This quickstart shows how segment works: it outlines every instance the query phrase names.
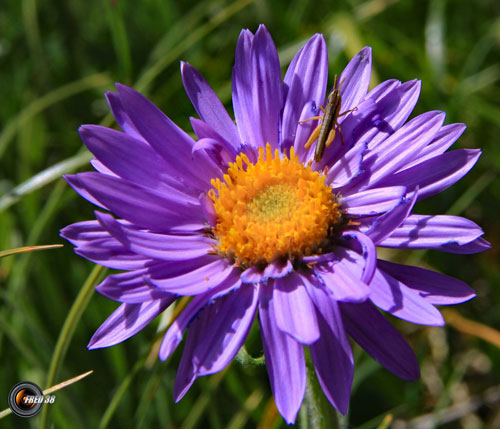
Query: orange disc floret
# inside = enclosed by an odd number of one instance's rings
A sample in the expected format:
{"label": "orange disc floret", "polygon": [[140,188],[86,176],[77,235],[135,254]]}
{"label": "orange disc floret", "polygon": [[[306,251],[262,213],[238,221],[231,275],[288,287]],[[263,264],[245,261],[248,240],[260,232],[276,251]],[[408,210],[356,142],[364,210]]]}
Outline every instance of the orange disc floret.
{"label": "orange disc floret", "polygon": [[217,222],[213,232],[218,241],[217,247],[220,252],[235,259],[242,266],[270,262],[281,257],[293,258],[316,253],[328,237],[333,226],[340,223],[341,217],[338,203],[329,186],[325,185],[325,176],[300,163],[292,147],[289,158],[275,150],[274,157],[269,143],[265,150],[259,147],[259,157],[256,163],[252,164],[243,152],[237,157],[234,163],[230,163],[223,182],[218,179],[212,180],[213,190],[209,191],[217,216]]}

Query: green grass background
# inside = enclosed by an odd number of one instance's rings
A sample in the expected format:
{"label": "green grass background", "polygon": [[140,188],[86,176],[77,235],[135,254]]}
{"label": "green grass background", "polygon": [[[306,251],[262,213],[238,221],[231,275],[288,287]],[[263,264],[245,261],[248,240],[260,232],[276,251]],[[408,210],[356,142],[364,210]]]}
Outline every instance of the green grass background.
{"label": "green grass background", "polygon": [[[386,79],[422,79],[422,94],[413,115],[440,108],[448,113],[446,123],[465,122],[469,128],[453,148],[482,148],[483,154],[475,168],[454,187],[418,205],[417,213],[464,215],[482,225],[494,248],[480,255],[453,255],[436,252],[383,252],[384,256],[396,261],[429,267],[468,282],[477,292],[477,298],[453,309],[478,323],[467,332],[458,325],[430,329],[390,319],[409,340],[421,363],[422,379],[415,383],[402,381],[378,365],[359,349],[355,348],[356,368],[349,420],[350,427],[375,428],[387,413],[393,413],[396,428],[413,421],[416,427],[473,428],[500,427],[500,349],[492,342],[478,337],[484,327],[500,327],[500,272],[498,267],[500,192],[497,169],[500,164],[500,3],[495,0],[429,0],[425,1],[369,0],[331,1],[321,0],[230,1],[118,0],[2,0],[0,7],[0,250],[35,244],[65,243],[64,248],[7,257],[0,260],[0,409],[7,408],[7,393],[15,383],[29,379],[44,388],[93,368],[92,376],[56,393],[56,404],[45,407],[45,415],[23,420],[11,414],[0,421],[1,428],[77,428],[226,427],[287,426],[274,410],[265,367],[233,364],[223,373],[199,379],[179,405],[172,401],[172,391],[180,350],[166,363],[156,360],[152,351],[159,323],[153,323],[133,338],[115,347],[88,352],[86,346],[91,336],[117,304],[91,292],[102,273],[76,254],[57,234],[65,225],[93,217],[93,207],[71,190],[59,176],[64,173],[91,169],[76,130],[81,123],[113,125],[102,93],[118,81],[139,89],[185,130],[190,130],[188,117],[196,114],[183,90],[178,61],[188,61],[201,71],[231,112],[230,80],[236,41],[241,28],[255,29],[264,22],[273,35],[284,71],[297,49],[314,33],[323,33],[328,43],[331,76],[340,72],[350,58],[365,45],[373,46],[372,86]],[[247,346],[254,355],[261,354],[258,328],[253,331]],[[428,426],[416,419],[426,415]]]}

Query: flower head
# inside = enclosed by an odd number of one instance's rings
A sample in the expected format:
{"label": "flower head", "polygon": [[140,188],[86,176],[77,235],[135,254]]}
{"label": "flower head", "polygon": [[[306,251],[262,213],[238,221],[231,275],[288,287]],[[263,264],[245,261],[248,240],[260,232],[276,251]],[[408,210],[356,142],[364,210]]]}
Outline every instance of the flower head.
{"label": "flower head", "polygon": [[287,422],[293,422],[303,398],[305,386],[304,346],[309,347],[318,379],[330,403],[343,413],[347,411],[353,374],[353,361],[348,334],[388,370],[405,379],[416,380],[420,372],[412,350],[377,308],[417,324],[442,325],[444,320],[435,306],[464,302],[475,295],[465,283],[436,272],[377,259],[376,246],[409,249],[434,249],[454,253],[476,253],[489,247],[479,226],[462,217],[411,214],[415,203],[447,188],[469,171],[480,156],[480,150],[447,150],[464,131],[464,124],[443,125],[444,112],[427,112],[406,122],[419,96],[420,82],[389,80],[368,91],[371,63],[371,48],[363,48],[339,75],[341,102],[335,125],[336,137],[318,162],[314,161],[314,147],[304,147],[314,129],[323,122],[319,106],[325,101],[328,69],[326,46],[322,35],[314,35],[296,55],[282,80],[276,48],[264,25],[254,34],[244,29],[237,43],[232,89],[235,124],[207,82],[189,63],[181,64],[184,87],[200,118],[191,120],[197,142],[141,95],[122,84],[105,96],[122,132],[89,124],[80,128],[81,138],[96,158],[91,163],[97,171],[66,176],[70,185],[81,195],[107,212],[97,211],[95,220],[76,223],[63,229],[62,235],[75,245],[77,254],[104,266],[125,271],[108,276],[97,288],[102,295],[122,303],[91,338],[89,349],[117,344],[135,334],[181,296],[194,297],[168,330],[160,347],[160,359],[167,359],[178,346],[187,328],[188,334],[174,388],[175,400],[180,400],[198,376],[219,372],[231,361],[245,341],[257,313],[260,324],[267,369],[278,409]]}

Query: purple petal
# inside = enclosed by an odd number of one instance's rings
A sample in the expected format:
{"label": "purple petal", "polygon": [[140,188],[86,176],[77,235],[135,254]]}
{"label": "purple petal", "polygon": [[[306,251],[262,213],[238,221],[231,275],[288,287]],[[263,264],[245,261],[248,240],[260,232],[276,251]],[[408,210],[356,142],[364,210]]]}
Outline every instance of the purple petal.
{"label": "purple petal", "polygon": [[199,341],[193,353],[197,366],[199,375],[213,374],[223,369],[234,357],[245,341],[252,325],[257,307],[259,292],[259,288],[249,285],[244,285],[230,294],[217,300],[224,300],[216,315],[210,323],[205,335]]}
{"label": "purple petal", "polygon": [[90,163],[94,168],[97,172],[104,174],[114,176],[118,176],[109,169],[101,162],[95,158],[94,157],[91,161],[90,159]]}
{"label": "purple petal", "polygon": [[361,304],[355,304],[343,303],[339,304],[346,329],[350,336],[378,362],[396,375],[404,379],[414,381],[420,377],[418,363],[412,350],[401,335],[399,333],[371,303],[366,302]]}
{"label": "purple petal", "polygon": [[354,57],[353,57],[340,76],[339,81],[341,86],[342,106],[342,112],[349,110],[356,107],[366,94],[369,86],[371,73],[371,47],[365,47]]}
{"label": "purple petal", "polygon": [[173,260],[182,261],[188,259],[192,259],[206,254],[213,250],[215,243],[213,239],[199,235],[169,235],[137,230],[117,221],[110,214],[96,212],[96,217],[104,228],[115,238],[132,251],[142,255],[161,260]]}
{"label": "purple petal", "polygon": [[439,311],[428,301],[423,298],[419,294],[388,274],[380,270],[377,270],[370,284],[371,293],[370,300],[378,307],[386,311],[399,318],[418,324],[434,326],[443,326],[445,322]]}
{"label": "purple petal", "polygon": [[186,91],[200,118],[208,124],[222,137],[236,148],[240,145],[239,135],[237,129],[220,100],[201,74],[191,65],[181,61],[181,71],[183,83]]}
{"label": "purple petal", "polygon": [[178,261],[153,261],[149,260],[147,265],[144,269],[136,270],[132,272],[113,275],[109,276],[96,288],[98,292],[107,297],[114,300],[133,303],[137,303],[154,299],[170,294],[150,284],[146,279],[150,276],[164,278],[175,277],[184,274],[201,267],[205,266],[217,258],[212,255],[205,255],[205,256],[193,259],[186,259],[180,265]]}
{"label": "purple petal", "polygon": [[124,109],[119,96],[115,93],[108,90],[105,94],[108,104],[115,119],[117,123],[124,132],[130,136],[137,139],[143,140],[142,136],[137,129]]}
{"label": "purple petal", "polygon": [[462,245],[457,244],[459,243],[448,243],[437,249],[446,252],[460,254],[472,254],[482,252],[487,250],[491,248],[491,244],[488,241],[481,237],[480,237],[475,240],[469,243]]}
{"label": "purple petal", "polygon": [[197,378],[197,366],[193,354],[197,345],[205,336],[212,320],[213,313],[220,307],[220,302],[215,301],[213,304],[205,306],[195,317],[191,324],[184,347],[183,353],[178,367],[176,372],[176,376],[174,384],[173,392],[174,402],[180,401]]}
{"label": "purple petal", "polygon": [[282,261],[279,260],[271,262],[264,270],[262,280],[266,280],[272,278],[276,279],[278,278],[282,278],[286,276],[293,271],[293,266],[290,260],[286,259],[288,260]]}
{"label": "purple petal", "polygon": [[338,409],[341,413],[346,414],[348,407],[353,377],[353,358],[351,348],[343,324],[338,304],[320,289],[308,285],[308,292],[318,310],[317,316],[321,334],[319,339],[314,344],[310,345],[311,357],[321,386],[324,393],[333,406]]}
{"label": "purple petal", "polygon": [[364,233],[377,245],[394,231],[409,215],[416,201],[418,194],[416,190],[412,197],[407,198],[392,210],[389,212],[377,218],[372,227]]}
{"label": "purple petal", "polygon": [[138,130],[148,142],[163,158],[169,167],[169,172],[176,180],[185,184],[188,188],[205,191],[210,188],[210,180],[217,177],[221,178],[221,173],[219,169],[206,153],[199,152],[192,154],[193,139],[176,125],[155,106],[139,93],[123,85],[117,84],[117,90],[124,108]]}
{"label": "purple petal", "polygon": [[168,193],[172,191],[173,186],[177,192],[185,192],[185,187],[170,175],[169,167],[161,157],[147,144],[143,140],[139,140],[119,131],[104,127],[92,125],[84,125],[79,128],[80,136],[87,147],[104,165],[117,175],[132,182],[149,188]]}
{"label": "purple petal", "polygon": [[296,154],[298,157],[300,162],[306,164],[313,159],[315,145],[312,145],[309,149],[305,149],[304,145],[318,124],[319,120],[307,120],[313,117],[317,116],[320,111],[315,102],[307,102],[304,106],[300,114],[299,120],[297,124],[295,138],[293,146]]}
{"label": "purple petal", "polygon": [[401,185],[414,189],[418,184],[419,188],[418,201],[441,192],[455,183],[468,173],[471,168],[475,165],[481,153],[481,150],[471,150],[463,149],[445,153],[401,171],[379,182],[378,186]]}
{"label": "purple petal", "polygon": [[107,267],[117,269],[134,270],[142,268],[151,260],[142,256],[138,255],[126,248],[114,238],[106,231],[102,227],[97,221],[86,221],[70,225],[60,231],[60,235],[76,246],[75,252],[88,259],[94,262]]}
{"label": "purple petal", "polygon": [[443,126],[430,143],[420,152],[415,160],[404,166],[404,169],[406,169],[442,154],[462,135],[466,128],[465,124],[457,123]]}
{"label": "purple petal", "polygon": [[341,200],[342,208],[346,210],[349,215],[357,215],[361,216],[366,215],[373,215],[387,212],[387,211],[391,210],[401,203],[406,192],[406,186],[389,186],[380,188],[370,189],[351,194],[352,195],[343,196]]}
{"label": "purple petal", "polygon": [[460,280],[429,270],[417,267],[402,265],[382,260],[378,260],[378,267],[382,270],[412,289],[416,291],[425,299],[430,303],[436,305],[447,305],[456,304],[467,301],[476,296],[475,292],[465,283]]}
{"label": "purple petal", "polygon": [[445,113],[437,111],[435,112],[428,112],[414,118],[380,144],[369,151],[364,161],[366,166],[370,169],[371,173],[368,180],[367,186],[372,186],[379,181],[396,171],[402,166],[415,157],[429,142],[439,130],[444,120]]}
{"label": "purple petal", "polygon": [[93,349],[111,346],[119,343],[129,338],[142,329],[169,306],[176,298],[174,295],[164,299],[156,300],[139,304],[121,304],[118,308],[100,327],[92,337],[87,348]]}
{"label": "purple petal", "polygon": [[283,111],[281,144],[283,148],[288,148],[294,143],[298,123],[301,113],[305,104],[311,101],[318,105],[324,101],[328,72],[328,56],[325,42],[322,35],[316,34],[301,48],[292,61],[284,77],[284,83],[287,88],[287,93]]}
{"label": "purple petal", "polygon": [[400,84],[396,81],[388,81],[388,84],[384,82],[367,94],[367,98],[372,99],[376,102],[377,108],[376,112],[371,119],[372,128],[365,134],[359,133],[359,138],[368,142],[368,148],[371,149],[376,147],[405,123],[417,102],[420,93],[421,83],[417,79]]}
{"label": "purple petal", "polygon": [[75,253],[95,263],[112,269],[129,270],[133,270],[142,268],[146,265],[151,262],[151,259],[137,254],[126,248],[113,237],[90,241],[85,244],[79,246],[75,249]]}
{"label": "purple petal", "polygon": [[[374,242],[366,235],[361,232],[354,230],[347,230],[341,233],[341,239],[340,243],[344,243],[345,247],[352,249],[356,252],[361,254],[363,260],[358,263],[356,267],[363,266],[362,273],[360,280],[368,284],[369,284],[374,274],[376,266],[377,251]],[[351,261],[356,262],[359,258],[359,256],[348,253],[343,256]]]}
{"label": "purple petal", "polygon": [[[315,274],[319,278],[326,289],[336,301],[355,302],[365,301],[368,297],[370,293],[370,289],[365,283],[361,281],[362,266],[358,267],[358,272],[354,272],[353,268],[346,258],[342,258],[337,263],[323,264],[319,264],[315,269]],[[349,251],[352,255],[356,252]]]}
{"label": "purple petal", "polygon": [[189,197],[179,192],[174,193],[173,189],[168,195],[135,184],[126,180],[91,172],[75,175],[85,190],[119,216],[145,228],[150,228],[157,231],[172,232],[190,232],[204,227],[205,220],[198,199]]}
{"label": "purple petal", "polygon": [[102,226],[95,220],[91,220],[89,221],[84,221],[75,223],[67,226],[60,231],[61,236],[69,241],[75,246],[84,245],[90,241],[98,240],[106,238],[110,238],[110,234],[102,228]]}
{"label": "purple petal", "polygon": [[483,232],[479,226],[470,220],[458,216],[440,215],[411,215],[404,220],[391,234],[391,235],[378,243],[378,245],[386,247],[408,248],[415,249],[430,249],[428,248],[440,249],[442,245],[455,243],[459,245],[463,245],[473,241],[481,236]]}
{"label": "purple petal", "polygon": [[251,145],[257,147],[262,146],[255,134],[255,128],[253,120],[252,83],[251,66],[251,55],[254,36],[249,30],[242,30],[238,39],[235,56],[235,63],[232,76],[232,92],[233,108],[237,126],[242,143]]}
{"label": "purple petal", "polygon": [[347,185],[362,172],[362,161],[367,149],[366,144],[360,144],[355,146],[340,157],[328,171],[326,175],[326,183],[334,189],[338,190]]}
{"label": "purple petal", "polygon": [[288,260],[283,261],[279,260],[272,262],[263,269],[260,267],[254,265],[247,269],[241,274],[241,278],[244,283],[257,283],[264,282],[270,279],[277,278],[281,278],[287,276],[293,269],[292,263]]}
{"label": "purple petal", "polygon": [[305,288],[304,283],[299,275],[292,273],[286,277],[275,279],[273,285],[273,311],[275,316],[277,327],[282,331],[290,335],[302,344],[308,345],[314,343],[318,339],[320,334],[313,305]]}
{"label": "purple petal", "polygon": [[235,285],[239,279],[241,271],[239,269],[229,265],[228,261],[224,259],[218,259],[206,265],[184,274],[169,278],[154,277],[154,274],[147,278],[153,285],[165,291],[182,295],[195,295],[206,292],[211,289],[217,287],[224,282],[231,282]]}
{"label": "purple petal", "polygon": [[166,360],[177,347],[182,340],[183,334],[184,331],[200,311],[203,308],[212,300],[225,294],[232,289],[238,287],[242,282],[238,280],[234,282],[226,281],[217,287],[205,293],[195,296],[185,309],[171,325],[167,331],[160,346],[159,354],[160,360]]}
{"label": "purple petal", "polygon": [[269,33],[264,25],[260,25],[253,40],[250,65],[252,78],[251,82],[252,108],[253,118],[252,123],[256,128],[255,133],[256,141],[250,142],[255,146],[264,146],[268,142],[274,150],[278,148],[279,138],[278,132],[280,124],[280,113],[283,105],[282,96],[281,70],[278,55],[275,46]]}
{"label": "purple petal", "polygon": [[104,209],[108,209],[106,207],[89,193],[82,183],[78,174],[74,174],[72,175],[63,175],[64,180],[74,189],[77,193],[88,201],[97,206]]}
{"label": "purple petal", "polygon": [[148,301],[156,300],[175,295],[161,291],[154,287],[147,285],[144,280],[144,276],[148,270],[142,269],[123,273],[109,275],[95,288],[97,292],[109,298],[120,302],[132,304],[137,304]]}
{"label": "purple petal", "polygon": [[306,378],[303,346],[294,339],[277,328],[274,310],[272,289],[264,286],[261,290],[259,306],[259,314],[266,365],[271,387],[277,408],[288,424],[294,423],[298,411],[302,402],[305,391]]}

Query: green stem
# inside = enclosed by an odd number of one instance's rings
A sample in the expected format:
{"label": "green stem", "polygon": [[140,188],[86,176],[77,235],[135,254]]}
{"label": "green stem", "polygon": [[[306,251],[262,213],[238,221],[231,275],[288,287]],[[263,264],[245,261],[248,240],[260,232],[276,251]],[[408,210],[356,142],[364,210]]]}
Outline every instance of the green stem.
{"label": "green stem", "polygon": [[[95,265],[85,282],[70,310],[62,328],[54,351],[46,382],[47,388],[53,385],[59,369],[62,364],[76,327],[94,292],[94,287],[101,276],[106,270],[103,266]],[[41,415],[40,428],[45,429],[47,426],[47,414],[49,407],[43,407]]]}
{"label": "green stem", "polygon": [[299,415],[300,428],[305,429],[348,429],[348,418],[335,410],[326,398],[318,381],[311,361],[309,351],[306,351],[307,372],[306,375],[306,389],[303,403]]}

